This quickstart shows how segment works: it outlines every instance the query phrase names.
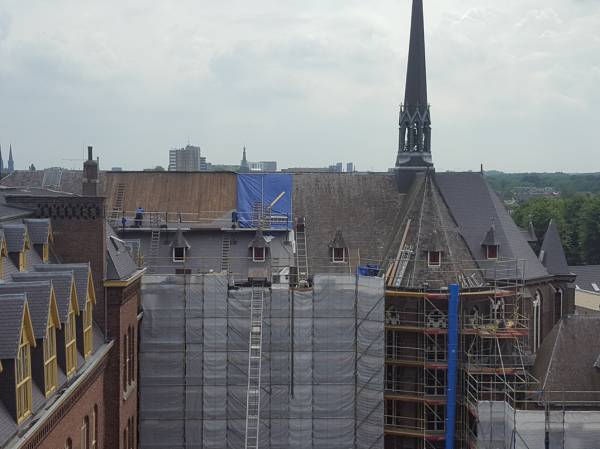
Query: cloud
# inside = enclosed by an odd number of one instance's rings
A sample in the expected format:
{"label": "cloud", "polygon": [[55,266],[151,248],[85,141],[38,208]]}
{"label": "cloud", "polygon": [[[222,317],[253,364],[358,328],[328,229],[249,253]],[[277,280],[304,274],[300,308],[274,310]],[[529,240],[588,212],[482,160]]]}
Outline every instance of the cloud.
{"label": "cloud", "polygon": [[[68,3],[64,0],[27,3],[7,0],[0,12],[0,143],[13,142],[18,166],[62,164],[60,159],[78,157],[86,144],[95,144],[105,167],[120,165],[135,169],[166,163],[167,149],[190,141],[200,145],[211,162],[233,163],[239,159],[242,145],[248,145],[250,159],[277,159],[281,165],[319,166],[338,161],[355,161],[360,169],[386,170],[396,159],[398,106],[402,99],[410,18],[410,2],[381,1],[367,5],[360,1],[264,0],[251,4],[240,0],[161,2],[134,0]],[[594,106],[600,101],[600,40],[594,31],[600,28],[600,1],[549,0],[543,4],[533,0],[431,0],[426,3],[426,31],[430,96],[434,124],[433,153],[438,169],[476,169],[481,161],[489,168],[512,170],[589,170],[589,162],[597,152],[593,131],[600,125]]]}

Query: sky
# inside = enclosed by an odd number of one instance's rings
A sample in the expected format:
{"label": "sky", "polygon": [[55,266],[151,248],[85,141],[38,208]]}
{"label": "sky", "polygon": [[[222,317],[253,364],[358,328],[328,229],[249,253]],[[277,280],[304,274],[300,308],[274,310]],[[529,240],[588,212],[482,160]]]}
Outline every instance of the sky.
{"label": "sky", "polygon": [[[85,146],[93,145],[104,169],[115,166],[138,169],[168,164],[168,149],[192,144],[199,145],[210,163],[238,164],[244,144],[250,161],[277,160],[280,167],[299,166],[317,167],[353,160],[359,170],[384,171],[394,164],[398,143],[398,110],[404,91],[410,19],[410,0],[257,0],[99,1],[79,0],[0,0],[0,142],[5,160],[11,142],[17,168],[57,166],[80,168]],[[424,0],[429,93],[433,121],[432,150],[436,170],[478,170],[482,162],[485,168],[509,171],[556,171],[579,172],[600,171],[600,110],[600,0]]]}

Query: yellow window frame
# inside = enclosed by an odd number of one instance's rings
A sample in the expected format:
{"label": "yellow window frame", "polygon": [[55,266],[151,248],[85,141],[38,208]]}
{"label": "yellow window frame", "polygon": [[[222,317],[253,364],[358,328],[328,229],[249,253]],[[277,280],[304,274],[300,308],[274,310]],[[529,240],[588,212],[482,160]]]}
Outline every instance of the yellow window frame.
{"label": "yellow window frame", "polygon": [[92,299],[88,296],[88,297],[84,311],[83,318],[83,327],[84,349],[84,355],[86,359],[92,354],[93,350],[93,304]]}
{"label": "yellow window frame", "polygon": [[76,337],[76,329],[75,310],[70,306],[66,323],[65,334],[66,365],[67,376],[71,376],[77,368],[77,360]]}
{"label": "yellow window frame", "polygon": [[58,366],[57,357],[56,334],[56,329],[53,324],[49,323],[46,332],[46,338],[44,342],[44,367],[45,389],[45,393],[46,397],[50,396],[57,388],[58,384]]}
{"label": "yellow window frame", "polygon": [[16,402],[16,407],[17,423],[19,424],[31,415],[32,411],[32,388],[31,365],[31,358],[30,345],[22,329],[17,359],[15,361]]}

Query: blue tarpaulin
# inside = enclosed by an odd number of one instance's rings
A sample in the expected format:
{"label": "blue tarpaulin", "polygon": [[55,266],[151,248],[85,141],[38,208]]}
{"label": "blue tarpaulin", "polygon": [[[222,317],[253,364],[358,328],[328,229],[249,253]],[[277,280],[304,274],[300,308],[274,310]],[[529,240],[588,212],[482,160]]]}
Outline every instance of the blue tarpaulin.
{"label": "blue tarpaulin", "polygon": [[[258,174],[237,174],[237,217],[240,227],[248,228],[257,226],[257,214],[262,210],[264,223],[266,218],[267,227],[279,229],[290,229],[292,225],[292,176],[288,174],[278,174],[274,173]],[[269,211],[269,206],[281,193],[285,194]]]}
{"label": "blue tarpaulin", "polygon": [[361,276],[368,276],[372,277],[377,276],[380,270],[380,269],[379,265],[372,264],[368,264],[365,266],[361,266],[357,267],[357,274]]}

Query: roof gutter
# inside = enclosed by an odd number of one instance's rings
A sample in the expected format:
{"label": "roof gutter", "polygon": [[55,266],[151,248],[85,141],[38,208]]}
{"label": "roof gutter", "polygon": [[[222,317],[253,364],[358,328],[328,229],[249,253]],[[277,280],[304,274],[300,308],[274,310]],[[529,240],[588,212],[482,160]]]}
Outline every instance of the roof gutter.
{"label": "roof gutter", "polygon": [[126,287],[130,285],[134,282],[141,278],[146,272],[147,268],[142,268],[144,269],[137,270],[133,275],[126,279],[120,280],[104,280],[103,285],[105,287],[119,288]]}

